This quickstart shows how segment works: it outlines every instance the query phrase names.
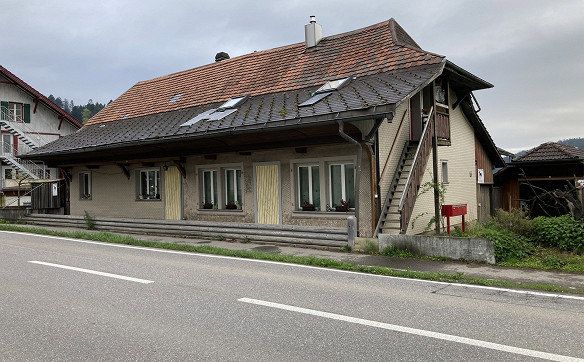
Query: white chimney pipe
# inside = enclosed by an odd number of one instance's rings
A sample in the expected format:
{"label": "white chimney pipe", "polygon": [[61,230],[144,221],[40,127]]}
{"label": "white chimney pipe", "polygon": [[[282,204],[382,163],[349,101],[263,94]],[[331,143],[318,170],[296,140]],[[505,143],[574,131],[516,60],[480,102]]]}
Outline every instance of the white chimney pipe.
{"label": "white chimney pipe", "polygon": [[310,23],[305,25],[305,39],[306,47],[309,48],[316,46],[322,38],[322,26],[316,22],[316,16],[310,16]]}

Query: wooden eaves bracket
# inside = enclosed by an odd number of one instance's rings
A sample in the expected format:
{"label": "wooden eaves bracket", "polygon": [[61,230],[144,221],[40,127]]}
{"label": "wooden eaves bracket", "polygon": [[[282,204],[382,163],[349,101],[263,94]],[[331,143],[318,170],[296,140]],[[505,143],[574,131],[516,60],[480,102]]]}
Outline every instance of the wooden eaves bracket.
{"label": "wooden eaves bracket", "polygon": [[131,175],[128,166],[123,164],[117,164],[120,168],[124,174],[127,178],[128,179],[130,179]]}

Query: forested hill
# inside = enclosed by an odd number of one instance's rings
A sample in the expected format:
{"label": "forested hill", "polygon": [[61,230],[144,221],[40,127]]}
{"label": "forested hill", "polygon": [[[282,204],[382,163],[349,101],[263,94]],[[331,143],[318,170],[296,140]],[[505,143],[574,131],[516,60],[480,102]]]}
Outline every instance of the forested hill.
{"label": "forested hill", "polygon": [[570,138],[572,139],[567,139],[559,141],[559,143],[565,144],[568,145],[582,149],[584,149],[584,138]]}
{"label": "forested hill", "polygon": [[[97,102],[94,103],[91,99],[84,105],[75,105],[73,100],[69,100],[65,98],[55,97],[52,94],[47,97],[64,110],[80,121],[84,123],[90,118],[97,113],[103,108],[105,107],[105,104]],[[112,101],[110,100],[108,104]]]}

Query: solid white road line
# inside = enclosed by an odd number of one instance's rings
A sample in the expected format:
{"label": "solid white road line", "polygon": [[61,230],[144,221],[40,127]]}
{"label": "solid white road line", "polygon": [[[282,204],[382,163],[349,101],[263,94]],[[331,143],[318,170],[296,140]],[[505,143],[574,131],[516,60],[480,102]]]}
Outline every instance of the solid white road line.
{"label": "solid white road line", "polygon": [[119,244],[113,244],[102,242],[86,240],[36,234],[24,232],[8,231],[0,231],[0,233],[4,233],[25,235],[80,243],[112,247],[171,254],[185,255],[209,258],[236,260],[242,262],[282,265],[301,268],[320,270],[337,273],[354,274],[366,277],[393,279],[419,283],[436,284],[450,286],[456,286],[468,288],[491,290],[516,294],[552,298],[568,299],[584,301],[584,297],[580,296],[562,294],[539,292],[498,287],[493,287],[469,284],[455,283],[428,280],[400,277],[379,275],[350,271],[320,267],[296,264],[254,259],[246,259],[242,258],[218,255],[176,251]]}
{"label": "solid white road line", "polygon": [[248,298],[241,298],[237,301],[263,306],[289,311],[330,319],[336,320],[398,332],[438,339],[479,347],[521,355],[556,361],[577,361],[584,362],[583,359],[538,351],[500,344],[468,338],[436,332],[413,328],[369,320],[304,308],[272,302]]}
{"label": "solid white road line", "polygon": [[144,284],[148,284],[153,283],[153,281],[114,274],[103,272],[86,269],[75,267],[45,262],[37,261],[28,261],[30,263],[48,266],[64,269],[76,271],[91,274],[103,276],[118,279],[140,283]]}

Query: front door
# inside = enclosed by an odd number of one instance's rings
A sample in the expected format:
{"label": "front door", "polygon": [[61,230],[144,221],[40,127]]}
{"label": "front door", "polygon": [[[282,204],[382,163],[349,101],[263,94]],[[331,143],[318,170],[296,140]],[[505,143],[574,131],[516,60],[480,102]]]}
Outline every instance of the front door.
{"label": "front door", "polygon": [[169,166],[164,174],[165,206],[165,218],[168,220],[180,220],[182,217],[182,185],[180,172],[176,166]]}
{"label": "front door", "polygon": [[255,187],[256,209],[256,222],[262,224],[280,224],[280,208],[281,204],[280,199],[280,177],[279,164],[271,163],[267,164],[255,164]]}

